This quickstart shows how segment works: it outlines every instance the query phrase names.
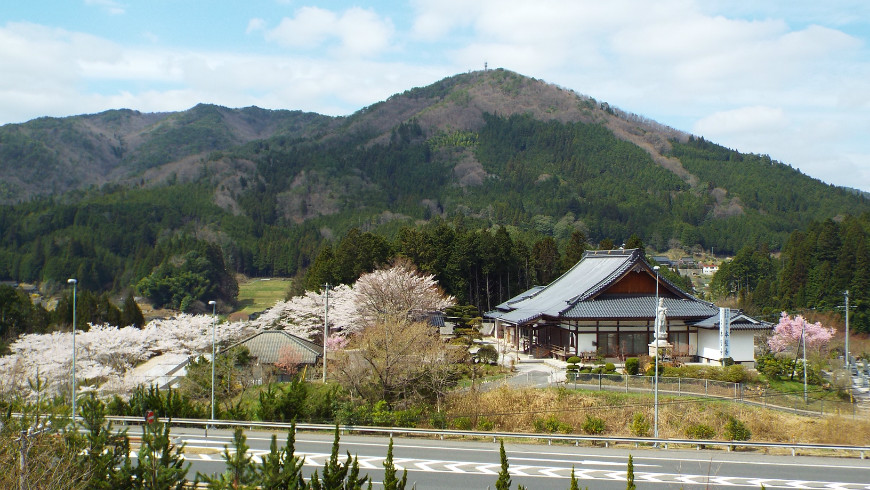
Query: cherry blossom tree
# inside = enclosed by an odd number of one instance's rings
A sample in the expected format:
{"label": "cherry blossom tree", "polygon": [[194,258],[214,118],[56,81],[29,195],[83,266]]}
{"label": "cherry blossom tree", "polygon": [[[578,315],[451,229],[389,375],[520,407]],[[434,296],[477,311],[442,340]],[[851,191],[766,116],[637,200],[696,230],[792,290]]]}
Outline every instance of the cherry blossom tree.
{"label": "cherry blossom tree", "polygon": [[[160,354],[194,355],[200,353],[210,353],[212,340],[211,332],[213,319],[211,315],[193,315],[183,314],[173,318],[153,320],[140,330],[133,327],[120,328],[103,324],[91,325],[88,331],[76,332],[76,378],[94,385],[103,384],[103,389],[124,390],[134,387],[131,372],[132,368],[143,361]],[[60,393],[69,389],[72,360],[72,332],[54,332],[49,334],[28,334],[20,337],[10,345],[11,354],[0,358],[0,392],[25,392],[27,380],[38,376],[46,381],[47,392]],[[220,343],[231,341],[243,335],[245,324],[238,322],[231,323],[226,322],[215,324],[215,340]]]}
{"label": "cherry blossom tree", "polygon": [[[321,292],[308,291],[304,295],[293,297],[286,301],[280,301],[267,310],[256,319],[249,322],[248,327],[257,330],[282,330],[308,340],[322,339],[325,305],[325,295]],[[329,330],[335,332],[344,332],[352,330],[352,326],[356,320],[356,310],[353,303],[353,297],[351,287],[346,285],[340,285],[331,289],[329,293]]]}
{"label": "cherry blossom tree", "polygon": [[353,286],[354,302],[358,316],[367,326],[389,318],[400,318],[407,317],[412,313],[442,310],[455,304],[455,298],[444,294],[433,275],[425,275],[419,272],[411,262],[406,260],[397,260],[390,268],[378,270],[362,275]]}
{"label": "cherry blossom tree", "polygon": [[833,337],[835,330],[832,328],[826,328],[822,326],[820,322],[812,323],[807,322],[803,316],[799,315],[793,318],[789,316],[786,312],[782,312],[780,320],[774,329],[774,333],[767,343],[773,352],[795,351],[799,348],[802,332],[807,346],[811,348],[820,348],[828,343]]}

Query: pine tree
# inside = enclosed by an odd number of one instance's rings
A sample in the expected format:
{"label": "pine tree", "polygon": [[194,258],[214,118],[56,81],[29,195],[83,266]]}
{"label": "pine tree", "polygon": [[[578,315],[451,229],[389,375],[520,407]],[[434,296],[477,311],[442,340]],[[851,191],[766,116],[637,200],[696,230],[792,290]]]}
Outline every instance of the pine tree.
{"label": "pine tree", "polygon": [[81,424],[86,431],[84,435],[83,448],[78,448],[76,457],[78,466],[84,468],[89,472],[90,478],[87,484],[88,488],[109,490],[133,488],[131,461],[129,455],[130,447],[126,429],[117,434],[113,429],[111,422],[106,423],[105,414],[105,405],[93,393],[83,399],[80,412],[82,419]]}
{"label": "pine tree", "polygon": [[508,470],[509,466],[508,460],[505,452],[503,440],[500,443],[500,454],[501,468],[498,479],[496,483],[496,490],[509,490],[511,486],[511,478]]}
{"label": "pine tree", "polygon": [[575,476],[575,469],[573,465],[572,464],[571,477],[569,489],[570,490],[579,490],[579,485],[577,480]]}
{"label": "pine tree", "polygon": [[191,464],[185,465],[182,453],[184,445],[178,446],[173,445],[170,440],[170,427],[168,423],[156,422],[151,424],[146,424],[143,430],[142,442],[138,454],[138,463],[133,472],[135,476],[135,488],[152,489],[173,489],[182,490],[187,483],[186,476]]}
{"label": "pine tree", "polygon": [[632,455],[629,455],[626,478],[627,482],[627,490],[636,490],[636,487],[634,483],[634,470],[633,459]]}
{"label": "pine tree", "polygon": [[318,477],[316,470],[309,482],[310,487],[314,490],[352,490],[361,489],[368,479],[368,476],[359,477],[359,467],[357,458],[351,458],[350,453],[347,453],[347,459],[344,464],[340,464],[338,459],[339,445],[339,427],[336,425],[333,445],[330,458],[324,466],[322,477]]}
{"label": "pine tree", "polygon": [[303,460],[295,455],[295,421],[289,430],[285,447],[279,450],[277,446],[277,437],[273,434],[269,453],[263,456],[259,477],[261,487],[265,490],[271,490],[288,489],[292,490],[306,488],[302,475]]}
{"label": "pine tree", "polygon": [[396,479],[396,468],[393,462],[393,440],[391,436],[386,459],[383,464],[385,471],[383,482],[383,486],[385,490],[404,490],[407,483],[407,469],[404,469],[401,480]]}
{"label": "pine tree", "polygon": [[232,454],[226,445],[223,454],[227,470],[219,475],[206,476],[198,472],[196,476],[197,483],[204,482],[212,489],[252,490],[258,488],[258,474],[256,466],[252,459],[252,455],[248,454],[249,447],[246,443],[246,437],[240,427],[234,430],[233,444],[234,448]]}

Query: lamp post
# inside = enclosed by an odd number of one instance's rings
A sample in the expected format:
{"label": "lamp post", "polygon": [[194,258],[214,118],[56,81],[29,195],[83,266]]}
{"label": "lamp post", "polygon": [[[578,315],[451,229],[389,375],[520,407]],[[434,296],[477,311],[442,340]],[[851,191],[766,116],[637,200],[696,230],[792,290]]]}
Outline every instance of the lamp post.
{"label": "lamp post", "polygon": [[322,381],[325,385],[326,382],[327,370],[327,349],[328,327],[328,320],[329,298],[329,283],[326,283],[324,288],[325,292],[325,301],[324,320],[323,343],[323,366]]}
{"label": "lamp post", "polygon": [[72,340],[73,338],[72,361],[72,416],[73,424],[75,424],[76,416],[76,392],[77,388],[76,379],[76,299],[77,279],[71,278],[67,282],[73,285],[72,320]]}
{"label": "lamp post", "polygon": [[215,372],[216,356],[215,349],[216,341],[215,343],[216,317],[216,301],[213,300],[208,303],[213,306],[212,350],[211,367],[211,421],[215,421]]}
{"label": "lamp post", "polygon": [[849,291],[845,290],[844,294],[845,300],[845,362],[846,368],[849,372],[851,377],[851,366],[849,346]]}
{"label": "lamp post", "polygon": [[803,368],[804,398],[805,406],[807,403],[807,367],[806,350],[805,329],[806,321],[804,320],[801,324],[801,340],[803,355]]}
{"label": "lamp post", "polygon": [[658,313],[659,303],[659,266],[654,266],[653,269],[655,271],[656,279],[656,296],[655,305],[654,328],[655,362],[654,371],[655,369],[654,378],[654,436],[657,440],[659,436],[658,429],[658,353],[659,343],[658,345],[659,335]]}

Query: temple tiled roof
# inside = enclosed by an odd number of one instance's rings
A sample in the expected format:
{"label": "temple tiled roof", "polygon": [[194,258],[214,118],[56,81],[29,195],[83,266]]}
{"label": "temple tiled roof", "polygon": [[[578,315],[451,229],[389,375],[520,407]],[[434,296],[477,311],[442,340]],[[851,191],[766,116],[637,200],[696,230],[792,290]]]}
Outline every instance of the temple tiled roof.
{"label": "temple tiled roof", "polygon": [[[496,311],[488,312],[487,317],[500,319],[508,323],[520,324],[541,319],[604,319],[653,318],[655,310],[655,297],[650,295],[604,295],[605,290],[631,271],[656,275],[638,249],[624,250],[590,251],[583,254],[583,258],[574,267],[545,287],[533,288],[499,305]],[[718,309],[710,303],[704,302],[690,295],[663,277],[659,276],[663,297],[668,308],[668,317],[701,320],[717,314]]]}
{"label": "temple tiled roof", "polygon": [[[752,330],[767,331],[772,329],[774,325],[770,323],[754,319],[737,310],[731,309],[731,315],[730,330]],[[719,329],[719,315],[717,314],[692,324],[700,328]]]}
{"label": "temple tiled roof", "polygon": [[[561,317],[565,319],[577,320],[590,319],[603,319],[607,318],[618,319],[653,318],[656,308],[656,300],[655,296],[629,295],[608,295],[598,297],[593,300],[578,302],[572,307],[562,313]],[[694,318],[718,315],[718,308],[711,304],[695,299],[683,299],[664,297],[663,304],[667,309],[667,318]]]}

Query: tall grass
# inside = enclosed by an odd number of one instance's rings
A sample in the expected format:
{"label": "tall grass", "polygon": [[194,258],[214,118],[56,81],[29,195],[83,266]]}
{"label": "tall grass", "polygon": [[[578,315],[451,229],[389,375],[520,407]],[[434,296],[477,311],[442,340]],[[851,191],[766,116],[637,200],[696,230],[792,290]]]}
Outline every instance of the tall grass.
{"label": "tall grass", "polygon": [[[632,423],[640,413],[651,426],[654,420],[653,396],[644,394],[576,391],[562,388],[536,389],[514,389],[502,387],[488,392],[455,392],[448,399],[447,426],[455,419],[469,420],[473,426],[477,419],[485,418],[496,431],[534,432],[541,424],[541,418],[573,427],[577,433],[589,416],[602,419],[606,428],[604,435],[633,437]],[[660,397],[659,414],[659,435],[668,438],[684,438],[687,426],[706,425],[713,428],[718,439],[726,439],[726,425],[734,419],[743,423],[750,432],[753,441],[864,445],[870,438],[870,421],[844,417],[806,417],[769,409],[725,401],[705,400],[688,397]]]}

